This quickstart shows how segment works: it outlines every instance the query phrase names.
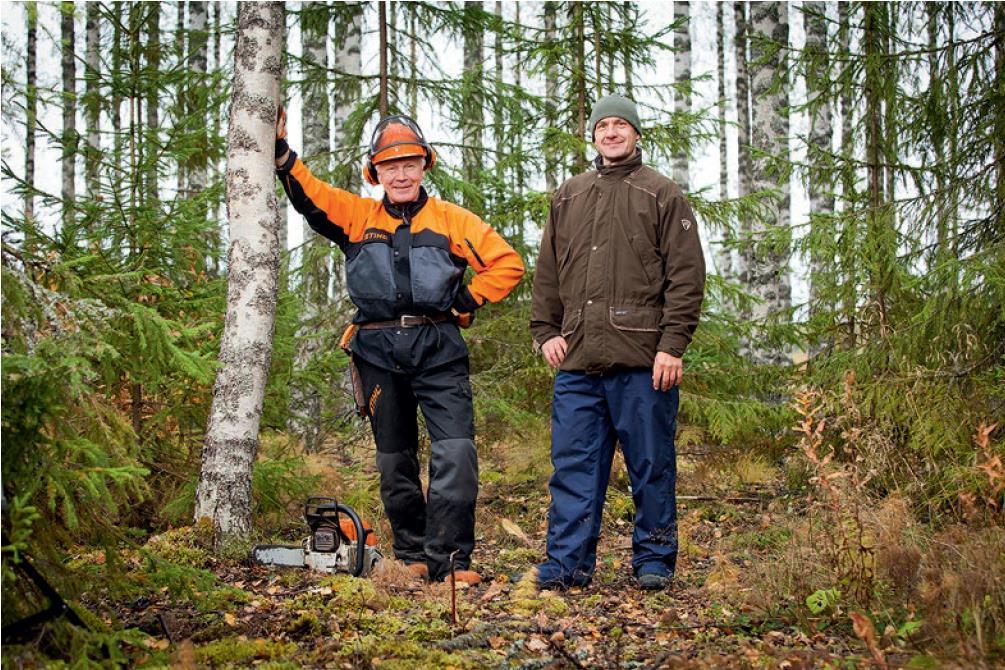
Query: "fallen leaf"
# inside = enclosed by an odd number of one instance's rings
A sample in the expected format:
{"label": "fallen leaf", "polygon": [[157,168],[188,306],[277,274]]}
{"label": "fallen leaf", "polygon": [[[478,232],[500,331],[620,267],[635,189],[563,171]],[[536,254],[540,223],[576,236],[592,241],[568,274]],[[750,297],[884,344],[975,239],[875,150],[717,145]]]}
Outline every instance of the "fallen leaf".
{"label": "fallen leaf", "polygon": [[236,616],[233,613],[227,612],[224,615],[224,620],[227,624],[231,626],[235,626],[237,622]]}
{"label": "fallen leaf", "polygon": [[494,581],[480,598],[480,602],[487,602],[494,599],[500,595],[504,588],[504,583],[499,581]]}
{"label": "fallen leaf", "polygon": [[878,646],[876,632],[873,623],[868,617],[857,612],[852,611],[848,613],[853,623],[853,629],[855,633],[866,645],[878,665],[885,670],[888,667],[882,652]]}
{"label": "fallen leaf", "polygon": [[489,644],[492,649],[497,650],[501,648],[506,645],[507,641],[504,637],[498,636],[492,636],[487,639]]}
{"label": "fallen leaf", "polygon": [[525,532],[514,522],[505,518],[500,518],[500,524],[505,531],[529,546],[532,545],[532,542]]}
{"label": "fallen leaf", "polygon": [[537,636],[532,636],[524,645],[531,651],[538,652],[543,652],[549,648],[548,642]]}

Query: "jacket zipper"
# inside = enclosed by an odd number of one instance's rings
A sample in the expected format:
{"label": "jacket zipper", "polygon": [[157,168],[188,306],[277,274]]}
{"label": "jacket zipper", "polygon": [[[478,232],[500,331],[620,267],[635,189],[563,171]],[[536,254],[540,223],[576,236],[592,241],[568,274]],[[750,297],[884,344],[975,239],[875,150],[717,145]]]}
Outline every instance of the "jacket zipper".
{"label": "jacket zipper", "polygon": [[487,267],[469,239],[465,238],[465,242],[477,261],[481,266],[483,270]]}

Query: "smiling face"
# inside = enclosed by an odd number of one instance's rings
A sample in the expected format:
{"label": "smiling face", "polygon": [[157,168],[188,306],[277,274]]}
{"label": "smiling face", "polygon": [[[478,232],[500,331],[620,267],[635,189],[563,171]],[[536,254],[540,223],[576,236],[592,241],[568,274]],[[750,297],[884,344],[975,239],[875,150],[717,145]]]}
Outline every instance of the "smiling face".
{"label": "smiling face", "polygon": [[375,165],[379,182],[383,188],[390,202],[394,204],[401,204],[414,201],[418,198],[424,171],[425,158],[412,156],[381,162]]}
{"label": "smiling face", "polygon": [[617,163],[629,158],[634,154],[640,135],[629,122],[619,117],[605,117],[597,122],[594,131],[594,145],[602,157],[605,164]]}

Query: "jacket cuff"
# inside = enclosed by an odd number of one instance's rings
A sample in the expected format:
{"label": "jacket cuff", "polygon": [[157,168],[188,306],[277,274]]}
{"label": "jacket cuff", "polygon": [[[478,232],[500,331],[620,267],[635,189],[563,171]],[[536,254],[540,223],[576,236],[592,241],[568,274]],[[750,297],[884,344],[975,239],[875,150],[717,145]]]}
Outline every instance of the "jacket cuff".
{"label": "jacket cuff", "polygon": [[451,308],[460,313],[472,313],[481,306],[475,299],[470,292],[467,286],[462,286],[458,292],[451,306]]}
{"label": "jacket cuff", "polygon": [[[290,150],[288,160],[282,165],[275,168],[278,173],[287,173],[291,171],[295,163],[298,156],[294,151]],[[282,156],[280,154],[277,158]],[[285,140],[281,140],[281,141],[285,142]]]}
{"label": "jacket cuff", "polygon": [[664,352],[678,358],[683,357],[689,343],[687,340],[679,335],[671,333],[664,333],[661,338],[657,347],[657,351]]}
{"label": "jacket cuff", "polygon": [[533,350],[538,351],[548,340],[561,336],[561,329],[541,322],[534,322],[531,327],[533,342]]}

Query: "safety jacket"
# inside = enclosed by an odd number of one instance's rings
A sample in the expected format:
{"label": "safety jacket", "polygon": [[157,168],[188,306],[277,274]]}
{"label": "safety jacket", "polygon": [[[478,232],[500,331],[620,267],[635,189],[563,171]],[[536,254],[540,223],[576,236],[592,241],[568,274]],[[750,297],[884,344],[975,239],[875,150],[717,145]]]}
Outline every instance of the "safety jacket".
{"label": "safety jacket", "polygon": [[[335,242],[345,255],[348,294],[358,310],[354,318],[355,323],[391,320],[406,314],[444,314],[452,309],[468,313],[487,302],[496,302],[504,298],[519,282],[525,270],[519,256],[501,236],[477,216],[463,208],[427,195],[423,188],[418,201],[401,206],[391,205],[388,201],[362,197],[332,186],[315,177],[292,150],[289,159],[277,172],[291,203],[317,233]],[[469,265],[477,272],[468,286],[461,286],[465,270]]]}

